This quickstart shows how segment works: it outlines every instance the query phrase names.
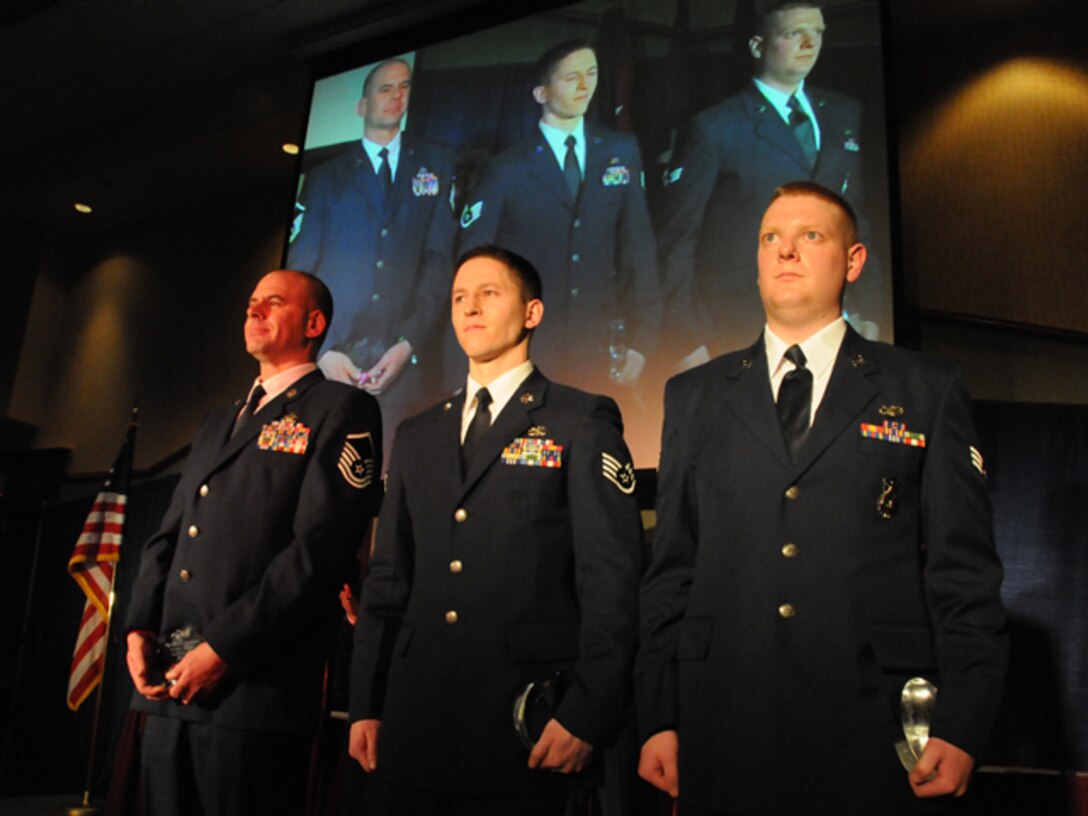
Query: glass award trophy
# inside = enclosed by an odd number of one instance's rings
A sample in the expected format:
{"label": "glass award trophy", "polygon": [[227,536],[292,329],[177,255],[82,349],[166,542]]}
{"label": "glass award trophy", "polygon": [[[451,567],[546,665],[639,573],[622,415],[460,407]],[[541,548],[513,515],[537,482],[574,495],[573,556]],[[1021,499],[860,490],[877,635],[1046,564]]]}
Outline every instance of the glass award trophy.
{"label": "glass award trophy", "polygon": [[936,702],[937,688],[925,678],[915,676],[905,683],[901,692],[900,709],[904,739],[896,741],[895,747],[900,760],[905,769],[909,772],[914,768],[928,741],[931,719]]}

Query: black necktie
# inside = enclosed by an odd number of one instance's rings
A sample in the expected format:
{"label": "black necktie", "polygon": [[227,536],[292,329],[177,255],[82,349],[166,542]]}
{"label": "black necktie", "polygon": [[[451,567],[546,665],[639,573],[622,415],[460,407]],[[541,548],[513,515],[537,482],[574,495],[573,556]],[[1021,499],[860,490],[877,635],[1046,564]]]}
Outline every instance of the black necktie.
{"label": "black necktie", "polygon": [[258,383],[254,388],[251,393],[248,401],[236,419],[231,432],[232,437],[255,414],[259,406],[261,399],[267,394],[264,386]]}
{"label": "black necktie", "polygon": [[787,373],[780,384],[777,401],[777,411],[784,439],[792,460],[796,462],[799,452],[808,433],[812,396],[812,373],[805,366],[806,358],[799,346],[795,344],[789,347],[783,356],[797,367],[793,370]]}
{"label": "black necktie", "polygon": [[803,150],[809,169],[812,170],[815,166],[817,158],[817,149],[813,124],[810,118],[801,106],[795,95],[791,95],[787,103],[790,113],[790,125]]}
{"label": "black necktie", "polygon": [[251,416],[257,412],[260,402],[267,393],[262,384],[258,383],[253,389],[246,407],[246,414]]}
{"label": "black necktie", "polygon": [[576,141],[575,137],[571,135],[566,138],[565,143],[567,147],[563,168],[566,183],[572,202],[577,202],[582,179],[581,173],[575,149]]}
{"label": "black necktie", "polygon": [[389,158],[389,152],[387,148],[383,147],[378,154],[381,160],[377,172],[383,197],[387,202],[392,190],[392,175]]}
{"label": "black necktie", "polygon": [[474,453],[478,448],[481,441],[490,429],[491,425],[491,417],[489,409],[491,402],[491,396],[485,387],[476,392],[476,412],[467,430],[462,447],[462,466],[467,469],[469,463]]}

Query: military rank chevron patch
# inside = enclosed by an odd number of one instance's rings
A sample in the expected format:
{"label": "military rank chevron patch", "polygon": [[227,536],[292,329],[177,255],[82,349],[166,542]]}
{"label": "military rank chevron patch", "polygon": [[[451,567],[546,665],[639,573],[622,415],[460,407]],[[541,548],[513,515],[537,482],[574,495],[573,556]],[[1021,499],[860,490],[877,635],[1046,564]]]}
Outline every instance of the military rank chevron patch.
{"label": "military rank chevron patch", "polygon": [[374,479],[375,459],[373,442],[370,432],[364,433],[348,434],[339,457],[338,468],[345,481],[352,487],[356,489],[363,489],[371,485]]}
{"label": "military rank chevron patch", "polygon": [[636,481],[633,465],[629,462],[625,464],[606,452],[602,452],[602,473],[605,478],[612,483],[623,493],[629,495],[635,491]]}

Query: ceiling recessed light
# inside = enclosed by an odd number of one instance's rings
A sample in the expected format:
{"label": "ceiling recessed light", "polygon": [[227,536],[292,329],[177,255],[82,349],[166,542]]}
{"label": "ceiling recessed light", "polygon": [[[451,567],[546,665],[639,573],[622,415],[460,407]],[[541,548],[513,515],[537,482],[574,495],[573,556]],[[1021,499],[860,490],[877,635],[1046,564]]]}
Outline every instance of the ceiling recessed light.
{"label": "ceiling recessed light", "polygon": [[76,202],[73,206],[76,211],[83,214],[89,214],[93,211],[91,206],[87,204],[80,202]]}
{"label": "ceiling recessed light", "polygon": [[290,155],[297,155],[300,151],[299,145],[292,143],[286,143],[282,145],[282,150],[286,153]]}

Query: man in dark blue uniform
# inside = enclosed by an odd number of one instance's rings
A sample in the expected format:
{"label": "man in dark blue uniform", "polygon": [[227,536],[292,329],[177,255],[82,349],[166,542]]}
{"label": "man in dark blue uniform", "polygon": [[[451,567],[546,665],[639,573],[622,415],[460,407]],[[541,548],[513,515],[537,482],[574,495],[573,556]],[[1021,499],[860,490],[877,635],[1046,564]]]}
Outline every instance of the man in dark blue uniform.
{"label": "man in dark blue uniform", "polygon": [[[486,245],[464,255],[453,284],[452,324],[470,365],[466,388],[455,397],[403,423],[399,429],[374,551],[363,587],[355,638],[351,688],[350,754],[382,780],[390,815],[563,814],[569,789],[590,784],[585,768],[617,735],[630,700],[630,672],[637,631],[636,594],[642,559],[641,530],[633,472],[615,402],[551,382],[529,359],[529,342],[544,316],[539,275],[523,257]],[[567,687],[531,750],[520,743],[513,721],[514,701],[528,682],[554,678],[561,671]]]}
{"label": "man in dark blue uniform", "polygon": [[597,60],[593,48],[584,41],[568,41],[551,48],[538,60],[533,95],[542,108],[538,132],[491,159],[471,192],[461,218],[461,250],[485,244],[498,244],[528,258],[539,269],[549,294],[549,319],[534,338],[534,357],[549,371],[558,370],[571,383],[598,392],[635,384],[659,342],[660,312],[655,245],[645,200],[641,155],[635,138],[586,124],[584,117],[597,85]]}
{"label": "man in dark blue uniform", "polygon": [[760,16],[748,46],[756,67],[753,79],[741,92],[694,117],[675,163],[665,174],[664,212],[660,229],[663,274],[669,291],[668,324],[677,352],[684,354],[706,347],[691,359],[692,363],[740,345],[760,329],[761,313],[751,249],[765,203],[777,186],[793,179],[811,179],[856,203],[860,194],[861,148],[861,111],[856,100],[806,85],[806,79],[819,58],[825,26],[818,2],[775,3]]}
{"label": "man in dark blue uniform", "polygon": [[410,98],[411,72],[407,62],[397,58],[383,61],[367,75],[356,111],[363,121],[363,139],[337,157],[307,172],[300,198],[297,230],[287,255],[290,266],[314,273],[328,284],[336,303],[338,316],[330,328],[329,348],[318,363],[330,379],[354,384],[380,397],[387,417],[400,418],[433,402],[442,393],[441,336],[443,307],[448,292],[456,233],[456,218],[451,208],[453,152],[400,131]]}
{"label": "man in dark blue uniform", "polygon": [[[844,286],[859,278],[866,256],[851,208],[840,196],[808,181],[783,185],[763,217],[758,252],[759,288],[768,323],[758,343],[680,375],[668,383],[653,557],[642,584],[640,652],[636,669],[643,777],[680,799],[682,814],[904,814],[930,811],[933,797],[962,794],[996,715],[1006,658],[1005,617],[999,594],[1002,570],[994,548],[990,502],[965,388],[956,369],[902,349],[865,340],[840,317]],[[906,680],[922,675],[939,688],[926,748],[908,777],[893,746],[904,739],[899,700]]]}
{"label": "man in dark blue uniform", "polygon": [[[245,404],[226,406],[207,415],[193,443],[184,471],[160,530],[144,548],[126,622],[129,669],[137,691],[132,708],[148,713],[141,754],[146,814],[186,816],[268,813],[298,816],[303,812],[312,740],[321,714],[324,663],[338,616],[337,591],[352,569],[380,500],[381,419],[375,399],[356,389],[326,381],[314,361],[333,309],[328,291],[318,278],[292,271],[275,271],[261,278],[250,299],[245,322],[246,349],[260,362],[260,373]],[[155,651],[173,638],[187,641],[188,653],[179,659]]]}

